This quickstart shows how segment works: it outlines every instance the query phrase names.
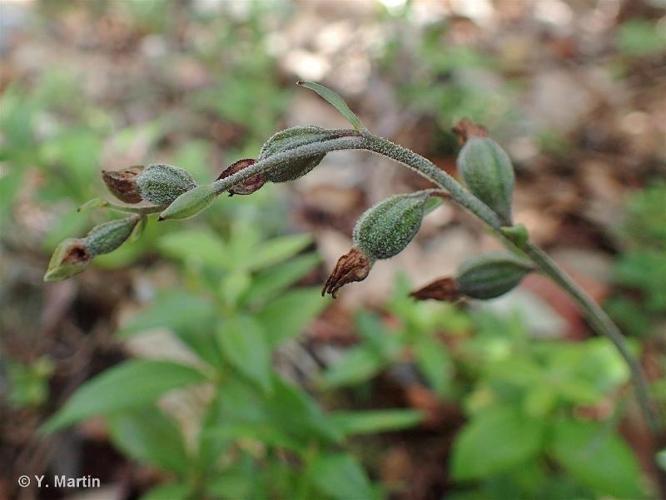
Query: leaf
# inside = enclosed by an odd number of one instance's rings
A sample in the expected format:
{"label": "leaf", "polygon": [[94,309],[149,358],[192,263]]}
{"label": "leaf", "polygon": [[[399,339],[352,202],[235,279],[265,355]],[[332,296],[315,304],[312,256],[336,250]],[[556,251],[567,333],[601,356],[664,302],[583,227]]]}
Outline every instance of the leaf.
{"label": "leaf", "polygon": [[168,234],[164,236],[159,240],[158,247],[165,255],[185,261],[194,261],[212,267],[225,270],[227,253],[225,245],[222,239],[212,232],[207,230],[196,230],[185,230]]}
{"label": "leaf", "polygon": [[414,352],[416,364],[438,395],[442,396],[447,394],[450,389],[450,383],[452,375],[452,362],[443,344],[435,338],[427,336],[423,336],[419,338],[414,346]]}
{"label": "leaf", "polygon": [[554,424],[552,446],[552,453],[556,460],[574,477],[598,493],[623,498],[643,498],[645,494],[641,486],[642,480],[639,466],[635,457],[627,445],[614,433],[595,424],[571,420],[562,420]]}
{"label": "leaf", "polygon": [[146,494],[141,497],[141,500],[188,500],[191,498],[190,491],[190,486],[186,484],[176,483],[160,485],[152,489]]}
{"label": "leaf", "polygon": [[77,208],[77,212],[82,212],[98,208],[106,207],[110,204],[107,201],[101,198],[93,198],[84,203]]}
{"label": "leaf", "polygon": [[218,327],[217,334],[223,353],[233,367],[258,385],[265,391],[269,391],[271,387],[271,354],[261,324],[247,316],[239,316],[225,321]]}
{"label": "leaf", "polygon": [[188,469],[188,459],[182,434],[175,422],[156,407],[148,407],[123,412],[119,414],[110,416],[108,420],[111,437],[114,444],[126,454],[136,460],[178,473],[183,477]]}
{"label": "leaf", "polygon": [[328,417],[344,436],[363,434],[373,434],[383,432],[396,431],[412,427],[420,423],[423,419],[423,413],[415,410],[405,410],[400,409],[396,410],[358,411],[339,411],[331,413]]}
{"label": "leaf", "polygon": [[664,449],[663,449],[657,453],[656,456],[656,461],[659,466],[662,470],[666,470],[666,450]]}
{"label": "leaf", "polygon": [[314,91],[330,104],[345,118],[346,118],[355,129],[360,131],[367,130],[358,117],[351,110],[341,96],[330,89],[320,84],[309,81],[300,81],[296,84]]}
{"label": "leaf", "polygon": [[265,268],[287,259],[297,254],[311,244],[312,240],[311,236],[307,234],[300,234],[298,235],[290,235],[276,238],[262,242],[255,247],[253,253],[249,254],[245,264],[249,270],[256,270]]}
{"label": "leaf", "polygon": [[312,254],[308,254],[302,256],[296,257],[278,266],[272,267],[260,272],[254,277],[250,286],[243,296],[243,301],[258,304],[264,303],[278,295],[280,291],[294,283],[306,275],[318,264],[320,260],[319,256]]}
{"label": "leaf", "polygon": [[47,421],[41,430],[51,432],[94,415],[103,415],[132,408],[148,405],[170,390],[206,381],[206,377],[200,372],[192,367],[168,361],[142,360],[132,360],[116,366],[106,371],[81,385],[63,407]]}
{"label": "leaf", "polygon": [[373,499],[377,497],[365,472],[357,460],[351,455],[340,453],[318,456],[312,464],[309,472],[313,482],[319,490],[335,499],[346,500],[352,499],[357,500]]}
{"label": "leaf", "polygon": [[534,457],[541,448],[543,429],[543,421],[526,417],[513,408],[507,407],[499,407],[487,410],[472,419],[457,437],[454,444],[452,462],[452,476],[458,480],[464,480],[486,478],[527,461]]}
{"label": "leaf", "polygon": [[269,344],[274,347],[291,338],[300,334],[303,330],[317,315],[326,305],[326,301],[321,300],[318,288],[311,287],[294,290],[286,293],[277,299],[271,302],[255,316],[264,326]]}
{"label": "leaf", "polygon": [[152,304],[131,318],[116,334],[123,338],[164,327],[175,333],[178,338],[203,360],[214,366],[221,366],[221,357],[219,349],[212,334],[217,314],[213,303],[201,297],[186,292],[173,290],[161,292]]}
{"label": "leaf", "polygon": [[358,346],[347,351],[342,358],[337,361],[324,372],[322,380],[322,387],[328,389],[357,384],[369,380],[381,371],[388,363],[380,354],[367,346]]}

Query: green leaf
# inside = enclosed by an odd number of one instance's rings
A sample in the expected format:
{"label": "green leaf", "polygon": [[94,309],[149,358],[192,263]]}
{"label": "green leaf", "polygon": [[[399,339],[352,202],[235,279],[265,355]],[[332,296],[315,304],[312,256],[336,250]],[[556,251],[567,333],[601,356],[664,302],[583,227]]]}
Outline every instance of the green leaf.
{"label": "green leaf", "polygon": [[133,459],[175,472],[184,476],[188,469],[188,459],[182,434],[175,422],[156,407],[149,407],[145,408],[134,409],[110,416],[108,421],[111,438],[115,445]]}
{"label": "green leaf", "polygon": [[222,360],[219,349],[212,334],[217,314],[214,304],[204,298],[182,291],[174,290],[160,293],[153,303],[130,319],[117,333],[119,337],[124,338],[160,328],[165,328],[173,332],[187,347],[212,366],[221,366]]}
{"label": "green leaf", "polygon": [[369,380],[381,371],[389,363],[379,353],[367,346],[358,346],[347,351],[342,358],[338,360],[324,372],[322,380],[322,386],[328,389],[357,384]]}
{"label": "green leaf", "polygon": [[190,262],[197,262],[215,268],[223,269],[226,268],[227,252],[225,245],[222,239],[211,231],[191,229],[170,233],[164,236],[159,240],[158,247],[167,256]]}
{"label": "green leaf", "polygon": [[296,84],[314,91],[330,104],[345,118],[346,118],[355,129],[360,131],[367,130],[360,120],[351,110],[341,96],[330,89],[320,84],[309,81],[300,81]]}
{"label": "green leaf", "polygon": [[98,208],[106,207],[110,204],[107,201],[101,198],[92,198],[78,207],[77,212],[82,212]]}
{"label": "green leaf", "polygon": [[645,497],[645,493],[641,486],[642,480],[639,466],[635,457],[628,446],[614,433],[595,424],[571,420],[561,420],[555,424],[552,441],[552,453],[556,460],[574,477],[600,494],[632,499]]}
{"label": "green leaf", "polygon": [[346,436],[361,434],[373,434],[383,432],[396,431],[412,427],[420,423],[423,419],[423,413],[415,410],[405,410],[399,409],[397,410],[357,411],[339,411],[331,413],[329,417],[336,427]]}
{"label": "green leaf", "polygon": [[160,485],[152,489],[147,493],[141,497],[141,500],[189,500],[191,496],[190,486],[186,484],[176,483]]}
{"label": "green leaf", "polygon": [[285,381],[276,374],[273,378],[273,393],[266,402],[266,407],[269,425],[275,425],[283,431],[301,440],[304,444],[311,443],[315,437],[330,443],[338,442],[343,436],[332,426],[328,418],[322,411],[319,405],[303,390]]}
{"label": "green leaf", "polygon": [[666,450],[664,449],[663,449],[657,453],[656,456],[656,461],[659,466],[662,470],[666,470]]}
{"label": "green leaf", "polygon": [[206,381],[206,377],[200,372],[192,367],[169,361],[141,360],[132,360],[112,368],[83,384],[59,411],[46,422],[42,431],[50,432],[95,415],[104,415],[123,410],[148,405],[170,390]]}
{"label": "green leaf", "polygon": [[419,338],[414,346],[414,352],[416,364],[438,395],[442,396],[447,394],[450,389],[450,383],[452,375],[452,362],[448,353],[443,343],[432,337],[423,336]]}
{"label": "green leaf", "polygon": [[261,324],[247,316],[239,316],[223,322],[218,328],[217,335],[224,354],[233,367],[252,381],[256,383],[265,391],[269,391],[271,387],[271,354]]}
{"label": "green leaf", "polygon": [[272,348],[287,340],[300,334],[303,330],[317,315],[326,305],[326,301],[321,300],[319,289],[313,287],[299,289],[288,292],[271,302],[255,316],[262,324],[267,334],[268,341]]}
{"label": "green leaf", "polygon": [[290,235],[272,239],[261,243],[255,248],[253,253],[248,255],[248,259],[245,264],[249,270],[256,270],[266,268],[295,255],[307,247],[312,241],[311,235],[306,234]]}
{"label": "green leaf", "polygon": [[320,261],[319,255],[309,254],[293,258],[278,266],[272,267],[260,272],[254,277],[250,286],[243,296],[243,301],[253,304],[261,304],[276,297],[282,290],[291,285],[309,273]]}
{"label": "green leaf", "polygon": [[350,455],[341,453],[318,456],[312,464],[309,472],[313,482],[320,491],[335,499],[344,500],[356,500],[375,499],[376,495],[366,474],[362,467],[356,459]]}
{"label": "green leaf", "polygon": [[471,420],[457,437],[454,444],[452,462],[452,476],[458,480],[464,480],[486,478],[532,459],[541,448],[543,429],[543,421],[526,417],[513,408],[504,408],[500,407],[486,410]]}

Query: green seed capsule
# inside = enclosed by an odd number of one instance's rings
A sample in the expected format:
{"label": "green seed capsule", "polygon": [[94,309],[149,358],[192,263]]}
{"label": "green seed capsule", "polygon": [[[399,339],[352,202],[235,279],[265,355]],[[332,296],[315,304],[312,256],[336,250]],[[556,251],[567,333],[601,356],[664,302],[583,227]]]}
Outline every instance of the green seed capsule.
{"label": "green seed capsule", "polygon": [[44,282],[51,282],[64,280],[82,272],[88,265],[93,257],[84,239],[73,238],[69,238],[60,243],[56,248],[51,258],[46,272],[43,278]]}
{"label": "green seed capsule", "polygon": [[191,218],[209,206],[215,199],[217,195],[214,184],[207,184],[192,189],[184,193],[173,201],[159,216],[158,220],[171,220]]}
{"label": "green seed capsule", "polygon": [[533,270],[533,265],[510,254],[504,253],[494,253],[473,258],[463,263],[458,272],[456,279],[458,291],[465,296],[480,299],[489,299],[501,296],[516,287],[527,274]]}
{"label": "green seed capsule", "polygon": [[[315,126],[305,126],[301,127],[294,127],[283,130],[275,134],[262,146],[258,161],[265,159],[270,156],[302,146],[338,137],[340,134]],[[316,167],[324,159],[325,153],[308,158],[292,161],[288,164],[277,167],[264,174],[267,180],[276,183],[291,181],[303,176]]]}
{"label": "green seed capsule", "polygon": [[85,243],[88,249],[93,256],[109,253],[113,251],[119,247],[129,238],[140,219],[136,214],[127,218],[110,221],[94,227],[84,238]]}
{"label": "green seed capsule", "polygon": [[512,216],[511,211],[514,182],[514,172],[512,164],[507,154],[496,142],[489,138],[475,136],[466,141],[458,157],[457,164],[464,180],[470,191],[498,214],[506,225],[511,225]]}
{"label": "green seed capsule", "polygon": [[196,187],[197,183],[187,171],[178,167],[162,164],[156,164],[147,166],[136,178],[136,185],[143,201],[147,201],[155,205],[162,206],[168,205],[182,194]]}
{"label": "green seed capsule", "polygon": [[394,256],[401,252],[412,240],[420,227],[425,211],[426,203],[431,193],[425,192],[419,192],[411,194],[396,195],[385,200],[367,210],[358,221],[354,229],[353,236],[354,245],[372,259],[386,259]]}

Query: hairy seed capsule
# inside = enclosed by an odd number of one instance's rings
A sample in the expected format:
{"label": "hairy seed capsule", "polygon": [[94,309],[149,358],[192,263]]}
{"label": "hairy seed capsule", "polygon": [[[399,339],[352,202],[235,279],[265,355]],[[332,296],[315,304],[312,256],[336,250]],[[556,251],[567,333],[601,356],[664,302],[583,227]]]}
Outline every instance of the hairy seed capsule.
{"label": "hairy seed capsule", "polygon": [[463,263],[456,277],[457,288],[460,293],[469,297],[480,299],[490,299],[500,296],[516,287],[525,276],[534,269],[532,265],[510,254],[504,253],[494,253],[473,258]]}
{"label": "hairy seed capsule", "polygon": [[167,220],[174,220],[191,218],[209,206],[213,202],[217,195],[214,184],[207,184],[195,188],[184,193],[173,201],[158,217],[158,221]]}
{"label": "hairy seed capsule", "polygon": [[[338,133],[315,126],[302,126],[285,129],[275,134],[262,146],[258,161],[265,159],[273,155],[305,145],[339,137]],[[292,161],[288,164],[277,167],[264,174],[266,179],[275,183],[286,182],[302,177],[316,167],[323,159],[326,154],[319,154],[311,157]]]}
{"label": "hairy seed capsule", "polygon": [[56,248],[51,258],[46,272],[43,278],[44,282],[51,282],[64,280],[82,272],[88,265],[93,257],[84,239],[74,238],[69,238],[60,243]]}
{"label": "hairy seed capsule", "polygon": [[514,170],[508,155],[496,142],[489,138],[473,136],[465,144],[459,154],[457,164],[464,180],[470,191],[499,215],[505,225],[511,225],[512,217],[511,211],[514,182]]}
{"label": "hairy seed capsule", "polygon": [[187,171],[178,167],[162,164],[155,164],[147,166],[137,177],[136,182],[137,186],[142,199],[155,205],[162,206],[168,205],[182,194],[196,187],[197,183]]}
{"label": "hairy seed capsule", "polygon": [[418,192],[393,196],[368,209],[359,219],[353,231],[353,241],[356,246],[372,259],[386,259],[394,256],[401,252],[415,236],[420,226],[425,213],[425,208],[430,192]]}
{"label": "hairy seed capsule", "polygon": [[141,217],[137,215],[134,215],[126,218],[110,221],[94,227],[90,231],[84,239],[86,245],[92,256],[110,253],[119,247],[129,238]]}
{"label": "hairy seed capsule", "polygon": [[352,282],[364,280],[368,275],[375,261],[379,259],[385,259],[395,256],[406,247],[413,238],[418,230],[426,210],[427,201],[432,192],[423,191],[410,194],[397,195],[383,201],[366,211],[361,217],[354,228],[353,237],[354,245],[350,251],[339,259],[333,271],[327,280],[322,291],[322,295],[329,293],[335,297],[336,292],[344,285]]}

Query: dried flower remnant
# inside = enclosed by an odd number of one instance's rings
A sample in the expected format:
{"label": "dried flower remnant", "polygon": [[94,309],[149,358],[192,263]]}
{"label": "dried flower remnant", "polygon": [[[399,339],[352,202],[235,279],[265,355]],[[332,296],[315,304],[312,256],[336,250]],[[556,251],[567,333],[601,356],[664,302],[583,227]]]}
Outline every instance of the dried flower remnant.
{"label": "dried flower remnant", "polygon": [[[240,183],[234,186],[228,190],[229,196],[238,195],[249,195],[257,191],[265,184],[266,180],[265,176],[261,174],[257,174],[249,177]],[[216,180],[224,179],[251,166],[257,162],[253,159],[241,159],[232,164],[220,173]]]}
{"label": "dried flower remnant", "polygon": [[70,238],[61,242],[55,250],[51,258],[46,272],[43,279],[47,282],[51,282],[64,280],[82,272],[88,265],[93,257],[84,239],[76,238]]}
{"label": "dried flower remnant", "polygon": [[113,171],[102,170],[102,176],[103,180],[110,192],[117,198],[125,203],[134,204],[142,202],[142,197],[136,182],[137,176],[143,171],[145,167],[141,165],[136,165],[123,170]]}
{"label": "dried flower remnant", "polygon": [[367,277],[374,262],[360,250],[357,248],[352,248],[348,253],[340,257],[333,271],[327,280],[322,290],[322,297],[326,294],[330,294],[335,298],[338,290],[343,286],[352,282],[362,281]]}
{"label": "dried flower remnant", "polygon": [[483,126],[466,118],[459,121],[452,129],[452,130],[457,137],[461,145],[464,145],[471,137],[487,137],[488,135],[487,129]]}
{"label": "dried flower remnant", "polygon": [[433,300],[449,302],[456,302],[463,298],[462,294],[458,291],[458,286],[454,278],[450,277],[444,277],[438,279],[419,289],[410,293],[410,296],[417,300]]}

